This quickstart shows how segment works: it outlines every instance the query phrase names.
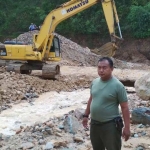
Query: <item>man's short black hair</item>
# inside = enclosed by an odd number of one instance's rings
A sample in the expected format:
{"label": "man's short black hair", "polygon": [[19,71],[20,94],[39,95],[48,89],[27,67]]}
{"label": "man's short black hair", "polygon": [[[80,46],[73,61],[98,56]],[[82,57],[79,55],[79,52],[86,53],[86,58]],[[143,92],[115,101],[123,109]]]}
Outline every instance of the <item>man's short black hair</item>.
{"label": "man's short black hair", "polygon": [[111,58],[107,57],[103,57],[99,59],[98,63],[102,61],[107,60],[108,61],[111,68],[113,68],[113,62]]}

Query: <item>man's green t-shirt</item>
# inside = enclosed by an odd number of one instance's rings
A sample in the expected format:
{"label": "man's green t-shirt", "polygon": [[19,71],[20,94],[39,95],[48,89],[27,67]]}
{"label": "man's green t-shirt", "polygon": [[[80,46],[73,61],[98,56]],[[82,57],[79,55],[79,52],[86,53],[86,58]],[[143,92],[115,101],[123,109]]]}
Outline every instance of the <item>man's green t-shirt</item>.
{"label": "man's green t-shirt", "polygon": [[123,102],[127,102],[127,96],[126,91],[124,86],[117,78],[113,77],[107,81],[102,81],[101,78],[97,78],[94,80],[93,81],[91,85],[91,90],[92,100],[90,108],[91,117],[92,119],[97,121],[104,122],[114,119],[115,117],[119,116],[119,110],[118,105]]}

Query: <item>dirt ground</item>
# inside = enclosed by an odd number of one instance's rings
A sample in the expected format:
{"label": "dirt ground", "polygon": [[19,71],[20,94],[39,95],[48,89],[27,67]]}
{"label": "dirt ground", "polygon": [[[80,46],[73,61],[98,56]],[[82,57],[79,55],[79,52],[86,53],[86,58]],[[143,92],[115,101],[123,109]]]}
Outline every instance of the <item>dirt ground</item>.
{"label": "dirt ground", "polygon": [[[14,77],[21,79],[23,84],[26,82],[31,85],[31,81],[29,82],[30,79],[32,79],[32,87],[36,89],[35,91],[39,91],[39,98],[34,98],[30,101],[25,100],[17,101],[11,105],[11,109],[4,110],[0,115],[0,119],[2,123],[0,126],[0,133],[6,136],[1,142],[2,150],[3,150],[9,147],[13,150],[15,146],[16,150],[21,144],[27,140],[23,140],[25,136],[30,137],[33,130],[27,134],[30,134],[27,136],[23,130],[21,133],[17,134],[16,133],[21,127],[34,126],[35,122],[40,122],[44,123],[51,118],[56,117],[60,117],[72,110],[79,109],[85,109],[90,92],[89,87],[91,82],[94,78],[98,77],[97,72],[97,68],[93,67],[65,66],[61,66],[61,75],[58,81],[45,80],[41,79],[41,71],[34,71],[31,76],[22,75],[22,76],[16,74],[9,77],[14,78]],[[143,143],[148,147],[149,142],[150,138],[150,127],[144,128],[140,131],[137,124],[135,125],[131,124],[131,138],[125,143],[123,139],[123,146],[122,150],[134,150],[138,145],[142,145]],[[125,70],[115,68],[113,75],[122,81],[129,81],[133,82],[142,76],[148,73],[148,70],[139,70],[123,69]],[[86,135],[87,131],[83,132],[79,132],[78,135],[84,139],[82,142],[78,143],[74,141],[68,141],[68,148],[72,147],[75,150],[92,150],[89,138],[90,137]],[[127,88],[130,110],[131,112],[133,108],[141,106],[145,106],[149,102],[144,103],[145,101],[140,99],[136,94],[134,87],[126,87]],[[61,133],[62,135],[61,137],[54,136],[53,138],[51,136],[45,140],[45,145],[50,139],[50,142],[54,137],[58,140],[62,140],[63,135],[63,139],[73,138],[71,134],[66,133],[62,131]],[[36,150],[44,149],[42,144],[34,143],[34,147],[31,149],[38,149]],[[48,85],[44,87],[47,91],[42,91],[43,88],[41,88],[42,84]],[[10,140],[7,141],[6,139],[9,135],[13,135]],[[146,132],[146,135],[140,135],[140,132]],[[139,134],[138,138],[133,136],[135,133]],[[60,150],[64,148],[58,147],[54,149]],[[4,82],[9,86],[10,82]],[[21,90],[19,85],[17,90]],[[33,139],[38,142],[37,138]],[[13,145],[16,141],[18,144]],[[58,125],[60,121],[56,121]],[[84,128],[80,126],[81,130]],[[15,82],[12,83],[15,85]],[[10,76],[8,75],[7,78]]]}
{"label": "dirt ground", "polygon": [[[89,130],[85,131],[81,124],[81,118],[79,117],[83,112],[86,106],[90,91],[89,89],[91,82],[94,78],[98,77],[96,68],[97,62],[100,57],[90,52],[88,47],[84,48],[68,39],[62,36],[58,35],[61,40],[62,57],[62,61],[59,63],[61,67],[61,75],[55,80],[46,80],[41,77],[41,71],[33,71],[31,75],[27,75],[17,74],[13,72],[6,72],[4,67],[0,67],[0,83],[2,91],[2,99],[0,102],[1,113],[0,114],[0,149],[5,150],[10,150],[27,149],[38,150],[53,149],[48,147],[52,146],[54,150],[92,150],[89,134]],[[134,108],[141,107],[150,106],[150,101],[146,101],[138,97],[135,91],[134,82],[145,74],[149,73],[150,69],[149,63],[138,63],[140,59],[144,60],[146,58],[136,53],[135,57],[139,57],[138,59],[132,58],[136,63],[124,61],[113,58],[115,69],[114,67],[113,75],[119,79],[125,86],[127,91],[129,103],[130,113]],[[142,126],[138,124],[132,124],[132,115],[131,118],[131,136],[128,142],[122,142],[122,150],[141,150],[136,148],[140,145],[145,150],[150,149],[150,126]],[[76,135],[64,130],[66,125],[62,126],[62,125],[66,118],[66,115],[71,114],[75,116],[74,123],[72,123],[70,127],[74,126],[78,129]],[[19,36],[19,41],[25,41],[30,45],[32,42],[32,35],[35,33],[29,32]],[[124,59],[130,55],[128,54],[127,56],[123,56]],[[134,50],[132,54],[133,57]]]}

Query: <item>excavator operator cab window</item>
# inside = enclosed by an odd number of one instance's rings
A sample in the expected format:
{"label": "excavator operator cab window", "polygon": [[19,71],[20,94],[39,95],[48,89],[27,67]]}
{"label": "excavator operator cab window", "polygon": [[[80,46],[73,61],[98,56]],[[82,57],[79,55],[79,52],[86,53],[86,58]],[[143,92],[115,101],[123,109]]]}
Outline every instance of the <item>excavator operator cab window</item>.
{"label": "excavator operator cab window", "polygon": [[53,42],[51,47],[50,52],[55,52],[55,56],[58,57],[60,57],[60,45],[59,38],[58,37],[54,37]]}

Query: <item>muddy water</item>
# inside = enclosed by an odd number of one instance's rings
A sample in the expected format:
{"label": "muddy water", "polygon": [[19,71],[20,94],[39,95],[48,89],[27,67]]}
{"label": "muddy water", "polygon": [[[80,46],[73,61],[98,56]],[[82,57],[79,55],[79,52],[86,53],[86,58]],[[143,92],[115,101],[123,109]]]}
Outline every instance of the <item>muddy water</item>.
{"label": "muddy water", "polygon": [[16,130],[22,125],[23,126],[32,125],[36,122],[42,122],[47,121],[50,117],[64,115],[62,114],[68,113],[68,111],[78,108],[85,108],[86,106],[87,105],[81,103],[84,102],[88,100],[89,94],[90,93],[89,89],[84,89],[86,90],[79,90],[71,92],[59,92],[61,93],[53,92],[49,92],[42,95],[32,103],[28,103],[26,102],[18,104],[13,106],[13,108],[2,112],[2,114],[0,114],[0,133],[2,133],[6,135],[14,135]]}

